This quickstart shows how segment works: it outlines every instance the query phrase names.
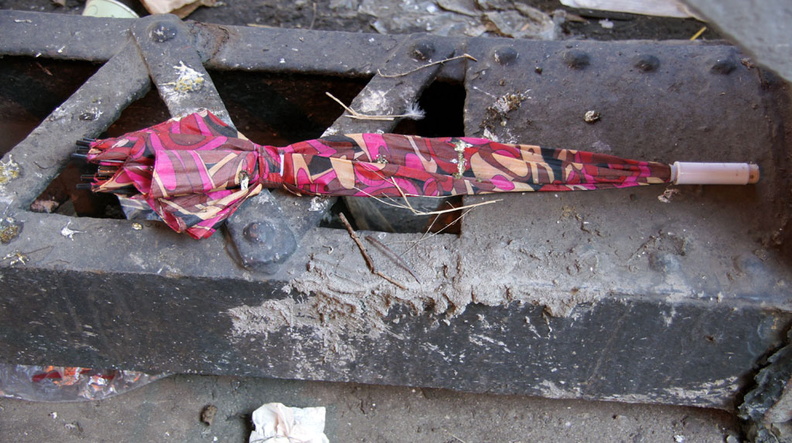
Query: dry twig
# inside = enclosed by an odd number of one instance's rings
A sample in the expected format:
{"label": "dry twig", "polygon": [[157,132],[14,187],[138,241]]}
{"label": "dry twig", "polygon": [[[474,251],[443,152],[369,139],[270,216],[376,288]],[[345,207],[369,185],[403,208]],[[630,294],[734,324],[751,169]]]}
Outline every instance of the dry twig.
{"label": "dry twig", "polygon": [[436,65],[464,58],[472,60],[477,62],[477,59],[470,55],[466,53],[462,54],[462,55],[449,58],[429,63],[418,67],[406,72],[397,74],[383,74],[378,68],[377,72],[381,77],[386,78],[395,78],[405,76],[413,73],[425,68]]}
{"label": "dry twig", "polygon": [[316,22],[317,16],[317,3],[313,1],[312,8],[313,12],[312,17],[311,24],[310,22],[309,30],[313,30]]}
{"label": "dry twig", "polygon": [[459,442],[462,443],[467,443],[459,437],[455,435],[446,429],[443,429],[444,431]]}
{"label": "dry twig", "polygon": [[345,104],[339,99],[331,94],[330,92],[326,92],[326,95],[339,104],[349,115],[345,116],[349,118],[361,120],[384,121],[391,121],[398,118],[415,119],[419,119],[423,118],[423,111],[416,107],[409,108],[407,112],[400,114],[363,114],[353,109]]}
{"label": "dry twig", "polygon": [[422,283],[418,277],[401,257],[384,244],[371,235],[369,235],[364,238],[371,243],[376,247],[382,252],[398,266],[408,272],[418,283]]}
{"label": "dry twig", "polygon": [[[451,209],[431,211],[420,211],[415,209],[409,202],[408,197],[398,185],[392,177],[391,181],[399,192],[404,201],[404,204],[390,202],[368,193],[364,190],[359,188],[354,188],[367,196],[376,200],[385,205],[398,208],[410,210],[414,215],[438,215],[447,213],[495,203],[502,201],[501,199],[490,200],[474,204],[451,208]],[[429,198],[446,198],[450,196],[420,196],[410,195],[414,197]]]}
{"label": "dry twig", "polygon": [[[471,210],[470,208],[462,213],[450,223],[441,229],[435,232],[430,232],[434,224],[438,220],[435,218],[427,229],[419,239],[413,241],[412,245],[405,250],[403,254],[407,253],[416,247],[423,241],[438,235],[464,218]],[[455,210],[460,208],[454,208]]]}
{"label": "dry twig", "polygon": [[376,275],[393,284],[401,289],[406,290],[405,286],[386,275],[378,271],[377,271],[371,258],[368,254],[364,246],[343,213],[339,214],[341,220],[349,234],[358,247],[368,268],[372,274]]}
{"label": "dry twig", "polygon": [[689,41],[694,41],[700,37],[708,28],[705,26],[702,27],[702,28],[697,31],[694,35],[690,37]]}

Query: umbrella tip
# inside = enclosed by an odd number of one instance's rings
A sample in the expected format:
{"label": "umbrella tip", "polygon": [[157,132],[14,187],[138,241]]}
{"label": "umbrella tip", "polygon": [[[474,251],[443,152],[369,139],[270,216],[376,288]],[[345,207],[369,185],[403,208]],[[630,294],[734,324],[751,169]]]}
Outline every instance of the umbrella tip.
{"label": "umbrella tip", "polygon": [[756,164],[749,164],[749,175],[748,184],[753,184],[758,183],[759,180],[761,175],[760,169],[758,165]]}
{"label": "umbrella tip", "polygon": [[675,184],[714,185],[740,185],[753,184],[758,182],[760,177],[759,165],[746,163],[706,163],[684,162],[676,162],[671,165],[672,173],[671,181]]}

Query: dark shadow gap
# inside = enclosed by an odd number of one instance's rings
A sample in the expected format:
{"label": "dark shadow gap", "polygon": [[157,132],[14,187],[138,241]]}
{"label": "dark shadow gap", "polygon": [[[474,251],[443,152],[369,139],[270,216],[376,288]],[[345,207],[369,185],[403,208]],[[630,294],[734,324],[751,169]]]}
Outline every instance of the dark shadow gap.
{"label": "dark shadow gap", "polygon": [[[415,210],[424,213],[457,208],[462,205],[462,197],[437,198],[423,197],[410,197],[408,202],[401,198],[385,198],[383,202],[364,197],[348,197],[367,200],[363,210],[351,210],[345,199],[339,199],[320,226],[344,229],[338,217],[338,213],[344,213],[356,229],[360,229],[399,233],[438,232],[459,234],[459,222],[460,210],[436,215],[425,215],[415,214],[407,207],[407,203]],[[394,129],[393,133],[433,137],[464,136],[464,112],[465,90],[462,83],[438,82],[433,83],[424,91],[418,103],[425,112],[425,118],[418,120],[402,120]]]}
{"label": "dark shadow gap", "polygon": [[0,156],[5,154],[24,139],[56,108],[67,99],[98,70],[99,65],[82,61],[59,61],[50,59],[15,56],[2,56],[0,64],[0,135]]}
{"label": "dark shadow gap", "polygon": [[[95,193],[86,189],[78,189],[78,184],[83,183],[81,177],[91,175],[96,172],[96,166],[89,164],[84,161],[72,159],[68,161],[64,169],[48,186],[31,205],[31,210],[35,212],[57,213],[62,215],[83,217],[124,219],[126,217],[117,197],[113,194],[101,193]],[[160,98],[156,90],[152,89],[142,98],[133,103],[123,111],[120,116],[99,138],[115,137],[156,124],[169,118],[169,114],[167,108]]]}

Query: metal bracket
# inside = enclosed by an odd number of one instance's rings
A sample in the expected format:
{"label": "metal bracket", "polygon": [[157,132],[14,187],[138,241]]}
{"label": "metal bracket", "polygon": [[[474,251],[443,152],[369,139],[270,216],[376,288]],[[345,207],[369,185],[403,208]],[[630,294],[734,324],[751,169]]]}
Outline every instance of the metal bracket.
{"label": "metal bracket", "polygon": [[59,173],[63,165],[74,150],[74,142],[84,137],[96,137],[114,122],[128,105],[144,95],[150,88],[147,72],[134,45],[128,42],[66,101],[51,113],[33,133],[15,147],[12,159],[22,167],[19,177],[0,189],[0,201],[15,206],[14,210],[20,209],[25,210]]}
{"label": "metal bracket", "polygon": [[200,57],[193,44],[188,27],[176,16],[169,14],[153,15],[137,20],[131,30],[153,81],[172,116],[179,116],[191,113],[201,109],[208,109],[226,123],[233,126],[229,115],[209,75],[204,68]]}
{"label": "metal bracket", "polygon": [[[184,115],[202,109],[208,109],[229,125],[234,125],[195,47],[188,26],[172,14],[146,17],[136,21],[132,31],[151,76],[171,114],[175,116]],[[297,247],[295,236],[277,201],[272,198],[268,190],[263,190],[259,196],[245,203],[241,209],[235,213],[227,223],[228,239],[234,245],[228,252],[245,268],[270,274],[277,271],[278,265],[290,257]]]}

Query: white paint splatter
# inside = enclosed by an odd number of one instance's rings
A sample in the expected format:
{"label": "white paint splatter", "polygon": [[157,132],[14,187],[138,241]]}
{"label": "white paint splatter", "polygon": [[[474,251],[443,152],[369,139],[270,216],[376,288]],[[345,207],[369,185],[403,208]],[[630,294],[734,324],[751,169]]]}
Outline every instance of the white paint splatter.
{"label": "white paint splatter", "polygon": [[70,222],[68,224],[61,229],[60,234],[63,236],[68,238],[73,241],[74,240],[73,236],[76,234],[83,233],[84,231],[73,230],[69,228]]}

